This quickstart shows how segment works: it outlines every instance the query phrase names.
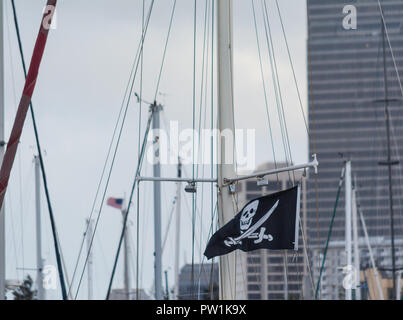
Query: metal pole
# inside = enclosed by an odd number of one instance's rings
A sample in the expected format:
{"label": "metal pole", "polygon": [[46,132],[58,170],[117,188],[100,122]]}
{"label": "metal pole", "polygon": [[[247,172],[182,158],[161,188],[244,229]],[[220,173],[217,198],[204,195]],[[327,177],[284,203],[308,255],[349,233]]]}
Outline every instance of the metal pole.
{"label": "metal pole", "polygon": [[386,125],[387,143],[387,161],[379,164],[383,165],[388,166],[389,190],[390,221],[391,235],[391,244],[392,266],[392,277],[393,285],[392,300],[396,299],[395,298],[396,288],[396,270],[395,251],[394,220],[393,189],[392,170],[392,166],[396,165],[399,163],[392,160],[391,140],[390,131],[390,116],[388,90],[387,62],[386,51],[385,26],[382,18],[381,24],[382,23],[383,49],[384,78],[385,110]]}
{"label": "metal pole", "polygon": [[283,267],[284,285],[284,300],[286,300],[286,302],[289,298],[288,288],[288,284],[287,263],[288,257],[286,249],[284,252],[283,259]]}
{"label": "metal pole", "polygon": [[[130,289],[131,289],[130,285],[131,281],[130,276],[130,253],[129,234],[130,236],[129,229],[129,223],[127,223],[126,226],[124,233],[124,282],[125,288],[126,300],[130,300],[131,299],[130,294]],[[124,222],[127,213],[127,209],[124,205],[124,209],[122,210],[122,214],[123,220]]]}
{"label": "metal pole", "polygon": [[40,172],[40,164],[38,156],[35,156],[34,160],[35,164],[35,185],[36,207],[36,242],[37,264],[37,280],[38,300],[45,300],[45,292],[43,286],[43,266],[42,249],[41,226],[41,212],[40,189],[40,181],[41,177]]}
{"label": "metal pole", "polygon": [[[177,184],[176,207],[176,233],[175,238],[176,236],[175,243],[176,241],[175,250],[175,264],[174,268],[175,276],[175,284],[174,299],[178,299],[179,297],[179,274],[180,252],[180,243],[181,221],[181,193],[182,183],[178,182]],[[182,165],[179,159],[178,170],[178,178],[182,178]]]}
{"label": "metal pole", "polygon": [[[5,101],[4,78],[4,48],[3,29],[4,25],[3,18],[3,1],[0,1],[0,159],[1,163],[3,160],[5,149],[4,116],[5,118],[4,105]],[[0,211],[0,300],[5,300],[5,279],[6,275],[5,254],[5,206],[4,203]]]}
{"label": "metal pole", "polygon": [[381,285],[380,280],[379,274],[376,266],[374,257],[368,234],[366,225],[364,217],[361,209],[359,209],[360,218],[363,229],[365,236],[370,256],[370,258],[376,281],[378,292],[379,298],[384,301],[384,297]]}
{"label": "metal pole", "polygon": [[168,278],[168,271],[165,271],[165,300],[169,300],[169,293]]}
{"label": "metal pole", "polygon": [[304,246],[303,247],[303,268],[304,272],[303,283],[303,300],[313,300],[314,294],[315,289],[312,276],[311,271],[308,267],[309,260],[307,248],[308,239],[307,226],[307,194],[306,190],[307,178],[305,177],[302,181],[303,213],[303,220],[301,226],[301,233]]}
{"label": "metal pole", "polygon": [[[163,300],[162,275],[162,259],[161,236],[161,183],[158,181],[154,183],[154,223],[155,267],[155,296],[156,300]],[[160,130],[160,111],[162,110],[162,106],[155,103],[150,107],[154,108],[153,124],[154,138],[154,154],[155,160],[153,168],[154,177],[161,177],[160,158],[160,143],[158,133],[159,128]]]}
{"label": "metal pole", "polygon": [[396,296],[396,300],[401,300],[401,279],[402,271],[398,271],[397,274],[398,275],[397,280]]}
{"label": "metal pole", "polygon": [[359,245],[358,240],[359,242],[358,233],[358,223],[356,195],[356,189],[354,188],[352,196],[352,207],[353,205],[352,212],[352,221],[353,229],[354,251],[354,257],[355,279],[354,287],[355,291],[355,299],[357,300],[361,300],[360,275],[361,275],[360,270],[360,262]]}
{"label": "metal pole", "polygon": [[87,219],[87,236],[86,234],[87,241],[87,246],[89,254],[88,259],[87,267],[88,283],[88,300],[93,300],[93,250],[91,250],[91,242],[93,235],[93,228],[94,220],[90,219],[92,220]]}
{"label": "metal pole", "polygon": [[[234,135],[233,92],[233,23],[232,0],[221,0],[216,2],[217,6],[217,45],[218,59],[217,63],[218,81],[218,120],[219,132],[227,131]],[[232,219],[235,213],[235,209],[233,206],[233,190],[225,185],[224,178],[235,177],[234,136],[231,141],[226,140],[224,145],[219,136],[218,147],[218,155],[219,159],[218,172],[218,182],[219,192],[218,199],[219,225],[222,227]],[[220,257],[220,296],[222,300],[231,300],[235,299],[235,253]]]}
{"label": "metal pole", "polygon": [[318,173],[318,169],[319,163],[317,159],[317,155],[315,154],[312,156],[314,160],[309,163],[281,168],[264,171],[260,172],[256,172],[250,175],[241,176],[234,178],[228,178],[224,179],[224,180],[226,184],[230,184],[241,181],[246,180],[257,178],[263,178],[270,175],[275,175],[280,173],[301,170],[305,170],[311,168],[313,168],[316,174]]}
{"label": "metal pole", "polygon": [[[346,161],[346,169],[345,192],[345,239],[346,261],[346,266],[351,268],[352,264],[352,232],[351,228],[352,218],[352,191],[351,168],[351,161]],[[346,287],[346,293],[345,300],[352,300],[352,291],[350,287]]]}
{"label": "metal pole", "polygon": [[178,178],[174,178],[154,177],[142,177],[138,176],[137,179],[138,182],[171,182],[178,183],[176,182],[193,183],[217,183],[217,179],[208,179],[210,178],[203,179],[198,179]]}

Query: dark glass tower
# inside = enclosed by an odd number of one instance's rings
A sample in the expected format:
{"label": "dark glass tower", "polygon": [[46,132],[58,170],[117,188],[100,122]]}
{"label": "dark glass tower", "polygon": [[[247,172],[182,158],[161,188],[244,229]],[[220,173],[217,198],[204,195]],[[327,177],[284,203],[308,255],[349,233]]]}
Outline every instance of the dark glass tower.
{"label": "dark glass tower", "polygon": [[[317,153],[320,164],[319,174],[316,179],[312,175],[308,184],[308,232],[310,245],[325,244],[335,201],[338,183],[343,165],[343,159],[351,159],[353,167],[353,179],[356,178],[358,189],[358,199],[365,215],[370,237],[390,238],[390,220],[388,168],[378,163],[387,160],[387,139],[385,119],[384,88],[383,40],[380,9],[377,0],[354,1],[340,0],[308,0],[309,34],[309,119],[311,131],[310,144],[310,153]],[[398,72],[403,81],[403,0],[382,0],[388,34],[396,63],[396,69],[388,44],[386,48],[386,62],[389,105],[391,120],[392,157],[397,160],[403,160],[403,97],[398,78]],[[402,161],[398,165],[393,167],[394,227],[396,238],[403,237],[403,214]],[[344,239],[344,201],[343,190],[338,209],[332,239],[339,240]],[[355,6],[357,13],[357,29],[346,30],[343,26],[343,20],[347,14],[342,11],[348,5]]]}

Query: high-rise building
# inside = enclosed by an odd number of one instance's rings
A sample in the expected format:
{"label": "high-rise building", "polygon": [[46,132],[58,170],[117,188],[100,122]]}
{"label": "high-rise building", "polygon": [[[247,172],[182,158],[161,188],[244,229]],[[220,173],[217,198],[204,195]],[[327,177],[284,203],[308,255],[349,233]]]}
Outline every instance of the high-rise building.
{"label": "high-rise building", "polygon": [[[353,178],[356,182],[359,202],[366,219],[370,237],[390,238],[390,221],[388,168],[379,164],[387,159],[387,136],[385,110],[385,93],[382,20],[378,0],[353,1],[341,0],[307,0],[309,38],[308,45],[310,147],[310,153],[317,153],[320,164],[319,173],[316,177],[311,175],[308,184],[308,241],[311,246],[319,245],[323,248],[327,238],[339,180],[345,159],[352,159]],[[403,0],[382,0],[387,32],[386,39],[386,68],[392,143],[392,157],[401,163],[393,167],[393,188],[395,225],[394,229],[396,238],[403,237],[403,199],[402,178],[403,132],[403,97],[398,75],[403,76]],[[344,190],[342,191],[332,235],[333,240],[342,240],[345,236]]]}
{"label": "high-rise building", "polygon": [[[236,252],[237,264],[237,288],[237,299],[260,300],[268,300],[301,299],[304,292],[303,284],[308,272],[304,257],[302,235],[300,231],[300,237],[299,241],[301,249],[297,252],[289,251],[282,251],[262,250],[246,253],[239,251]],[[278,175],[267,176],[268,184],[263,186],[259,186],[256,181],[251,180],[245,181],[240,181],[238,187],[238,204],[240,208],[248,202],[261,196],[287,189],[292,187],[296,183],[301,183],[302,187],[301,198],[301,209],[300,213],[301,225],[305,225],[305,202],[305,179],[300,171],[298,172],[282,173]],[[263,171],[274,169],[274,164],[267,164],[259,167],[256,171]],[[277,164],[278,167],[285,167],[285,164]]]}

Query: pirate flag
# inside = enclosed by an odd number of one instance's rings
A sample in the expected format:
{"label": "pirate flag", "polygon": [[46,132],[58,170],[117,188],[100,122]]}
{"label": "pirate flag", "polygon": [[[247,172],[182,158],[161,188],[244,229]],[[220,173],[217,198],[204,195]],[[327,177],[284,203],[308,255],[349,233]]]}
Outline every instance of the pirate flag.
{"label": "pirate flag", "polygon": [[245,252],[261,249],[284,250],[288,249],[298,250],[298,234],[300,203],[300,185],[291,189],[259,198],[248,203],[244,208],[236,217],[214,234],[208,244],[204,254],[208,259],[227,254],[235,250],[239,249]]}

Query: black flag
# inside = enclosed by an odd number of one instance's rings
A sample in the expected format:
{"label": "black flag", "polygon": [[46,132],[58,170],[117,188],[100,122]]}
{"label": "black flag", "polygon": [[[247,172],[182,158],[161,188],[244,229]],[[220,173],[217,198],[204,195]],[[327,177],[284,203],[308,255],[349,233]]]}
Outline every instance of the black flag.
{"label": "black flag", "polygon": [[300,201],[300,185],[291,189],[259,198],[249,202],[236,217],[214,234],[208,244],[204,254],[208,259],[227,254],[235,250],[239,249],[246,252],[262,249],[283,250],[289,249],[298,250],[299,221]]}

